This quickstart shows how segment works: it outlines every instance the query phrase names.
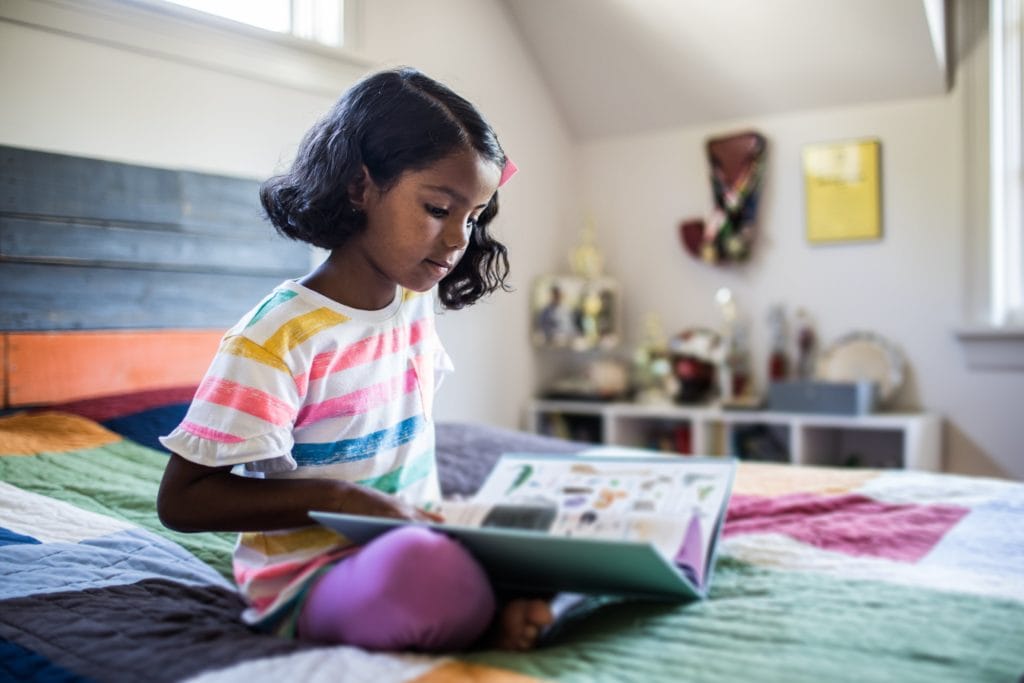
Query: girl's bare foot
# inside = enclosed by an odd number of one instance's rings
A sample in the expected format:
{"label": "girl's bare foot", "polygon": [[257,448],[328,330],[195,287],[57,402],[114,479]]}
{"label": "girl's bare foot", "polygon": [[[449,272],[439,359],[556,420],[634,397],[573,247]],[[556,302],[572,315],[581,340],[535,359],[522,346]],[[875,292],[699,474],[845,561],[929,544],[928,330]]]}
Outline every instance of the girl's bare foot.
{"label": "girl's bare foot", "polygon": [[505,604],[497,620],[494,646],[501,649],[519,651],[525,651],[533,648],[542,629],[553,621],[553,615],[548,601],[539,599],[516,598]]}

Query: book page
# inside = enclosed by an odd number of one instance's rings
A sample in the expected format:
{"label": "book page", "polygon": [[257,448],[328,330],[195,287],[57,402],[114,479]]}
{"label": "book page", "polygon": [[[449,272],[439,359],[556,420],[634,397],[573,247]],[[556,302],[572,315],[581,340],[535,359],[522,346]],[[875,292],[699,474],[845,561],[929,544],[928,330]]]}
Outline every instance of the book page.
{"label": "book page", "polygon": [[537,530],[559,535],[652,543],[661,554],[670,560],[676,557],[693,516],[698,518],[702,534],[701,556],[706,559],[717,519],[728,491],[728,469],[717,464],[681,459],[614,459],[594,458],[583,460],[521,456],[504,456],[498,463],[479,491],[469,502],[442,502],[436,511],[444,515],[446,523],[468,526],[489,526]]}

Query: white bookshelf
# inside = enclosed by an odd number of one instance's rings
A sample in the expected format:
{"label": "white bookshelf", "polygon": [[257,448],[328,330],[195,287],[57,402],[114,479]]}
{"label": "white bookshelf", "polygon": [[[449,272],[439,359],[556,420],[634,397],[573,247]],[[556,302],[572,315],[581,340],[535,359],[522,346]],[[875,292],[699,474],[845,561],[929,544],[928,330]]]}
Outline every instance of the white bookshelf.
{"label": "white bookshelf", "polygon": [[927,413],[880,413],[854,416],[745,410],[723,410],[716,406],[690,406],[551,400],[533,400],[526,407],[526,425],[531,431],[604,444],[654,448],[708,455],[745,455],[737,450],[739,436],[757,434],[775,446],[770,458],[763,458],[763,453],[745,454],[754,459],[773,459],[796,464],[819,465],[837,465],[941,471],[941,417]]}

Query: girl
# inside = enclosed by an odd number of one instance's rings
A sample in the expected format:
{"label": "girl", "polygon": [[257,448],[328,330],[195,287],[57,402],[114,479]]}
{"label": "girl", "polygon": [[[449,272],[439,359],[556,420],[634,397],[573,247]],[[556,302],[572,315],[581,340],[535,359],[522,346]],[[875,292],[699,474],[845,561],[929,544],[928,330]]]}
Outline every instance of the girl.
{"label": "girl", "polygon": [[309,639],[377,649],[449,650],[469,646],[495,621],[498,647],[528,649],[552,616],[544,600],[508,601],[496,618],[495,594],[481,568],[458,543],[421,527],[403,527],[357,549],[329,530],[310,525],[307,511],[314,509],[422,520],[433,518],[412,503],[439,496],[431,408],[437,378],[451,367],[433,327],[433,287],[443,307],[457,310],[502,287],[508,272],[506,249],[487,232],[498,210],[497,189],[514,170],[489,126],[472,104],[424,74],[408,68],[371,75],[351,88],[305,137],[289,172],[263,183],[260,200],[279,233],[331,251],[326,261],[300,280],[283,282],[228,331],[182,423],[161,442],[172,452],[158,494],[158,511],[163,524],[180,531],[239,530],[233,573],[249,605],[242,619],[262,628]]}

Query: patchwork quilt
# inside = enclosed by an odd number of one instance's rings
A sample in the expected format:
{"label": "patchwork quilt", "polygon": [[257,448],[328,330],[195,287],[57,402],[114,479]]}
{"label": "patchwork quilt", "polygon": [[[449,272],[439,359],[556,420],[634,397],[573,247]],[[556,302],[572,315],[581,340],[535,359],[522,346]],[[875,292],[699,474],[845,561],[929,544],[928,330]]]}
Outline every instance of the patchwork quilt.
{"label": "patchwork quilt", "polygon": [[[0,418],[0,680],[35,681],[463,681],[962,681],[1019,681],[1024,673],[1024,483],[916,472],[813,468],[750,463],[740,465],[709,599],[685,604],[595,601],[567,618],[540,649],[525,654],[480,649],[434,657],[410,653],[369,653],[356,648],[291,641],[251,631],[240,622],[241,603],[228,578],[233,534],[177,534],[160,526],[153,503],[167,453],[143,444],[179,417],[190,396],[128,401],[119,408],[69,404],[58,411],[17,413]],[[439,459],[446,493],[470,493],[502,451],[570,452],[581,445],[479,425],[438,425]]]}

